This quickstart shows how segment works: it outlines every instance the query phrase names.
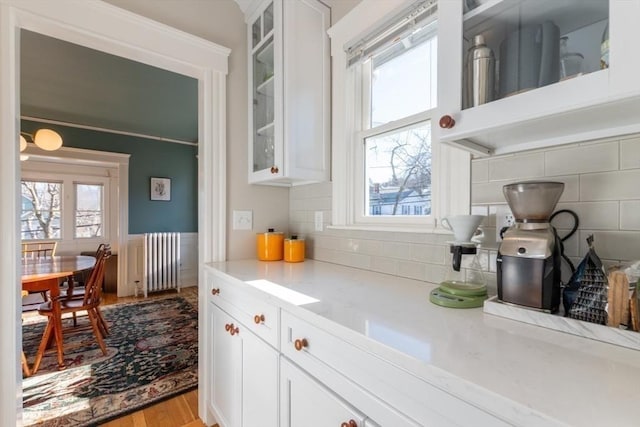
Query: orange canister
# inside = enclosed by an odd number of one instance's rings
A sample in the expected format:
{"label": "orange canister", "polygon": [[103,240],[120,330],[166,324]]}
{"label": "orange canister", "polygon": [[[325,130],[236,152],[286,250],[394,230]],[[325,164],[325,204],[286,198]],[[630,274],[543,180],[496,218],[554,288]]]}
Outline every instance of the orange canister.
{"label": "orange canister", "polygon": [[289,239],[284,239],[284,262],[300,262],[304,261],[305,255],[305,243],[304,239],[299,239],[294,235]]}
{"label": "orange canister", "polygon": [[257,254],[257,258],[262,261],[273,261],[282,260],[283,258],[284,236],[282,232],[276,232],[271,228],[265,233],[258,233],[256,242]]}

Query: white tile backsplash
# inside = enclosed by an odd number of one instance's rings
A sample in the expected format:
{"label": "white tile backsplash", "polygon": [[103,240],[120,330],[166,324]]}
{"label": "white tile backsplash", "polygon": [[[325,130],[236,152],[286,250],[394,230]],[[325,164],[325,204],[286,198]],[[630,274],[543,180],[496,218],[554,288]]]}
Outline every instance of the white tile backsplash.
{"label": "white tile backsplash", "polygon": [[588,145],[580,145],[560,150],[556,150],[545,153],[545,175],[549,177],[553,176],[618,170],[619,148],[618,142],[609,142],[605,143]]}
{"label": "white tile backsplash", "polygon": [[478,160],[474,161],[474,164],[472,169],[471,178],[471,182],[473,183],[488,182],[489,178],[489,162],[488,158],[483,160]]}
{"label": "white tile backsplash", "polygon": [[618,231],[608,231],[580,230],[580,256],[584,256],[588,250],[586,238],[593,233],[595,250],[600,258],[611,260],[640,260],[640,232]]}
{"label": "white tile backsplash", "polygon": [[640,169],[640,137],[624,140],[620,142],[620,169],[624,170],[627,169]]}
{"label": "white tile backsplash", "polygon": [[426,264],[424,263],[412,261],[398,260],[398,274],[404,277],[420,280],[427,280],[426,269]]}
{"label": "white tile backsplash", "polygon": [[[573,211],[578,215],[580,227],[587,229],[610,230],[617,230],[619,227],[619,201],[609,201],[607,202],[581,202],[557,203],[556,211],[567,209]],[[557,228],[571,228],[574,224],[573,216],[561,212],[551,223]]]}
{"label": "white tile backsplash", "polygon": [[[620,261],[640,260],[640,136],[634,138],[589,142],[550,149],[472,160],[472,213],[489,215],[483,222],[486,244],[481,256],[491,286],[495,287],[495,265],[498,245],[495,241],[495,207],[506,204],[502,191],[503,185],[517,181],[540,180],[562,181],[566,187],[556,209],[571,209],[578,214],[580,222],[579,232],[564,242],[565,252],[577,265],[587,251],[586,236],[594,234],[596,251],[606,265],[613,265]],[[315,259],[436,283],[444,280],[451,258],[446,242],[451,236],[439,234],[384,232],[324,228],[322,232],[314,232],[314,211],[323,210],[326,226],[331,222],[331,182],[290,188],[290,232],[304,235],[308,241],[307,253]],[[561,237],[570,231],[572,222],[569,216],[560,215],[553,221]],[[568,267],[563,265],[563,278],[568,279]]]}
{"label": "white tile backsplash", "polygon": [[613,200],[619,200],[640,199],[640,169],[629,170],[601,173],[580,175],[580,201],[586,201]]}
{"label": "white tile backsplash", "polygon": [[620,230],[636,230],[640,231],[640,201],[620,201]]}
{"label": "white tile backsplash", "polygon": [[489,159],[489,181],[503,180],[526,179],[536,178],[544,176],[545,157],[545,153],[541,152],[522,155],[511,155]]}

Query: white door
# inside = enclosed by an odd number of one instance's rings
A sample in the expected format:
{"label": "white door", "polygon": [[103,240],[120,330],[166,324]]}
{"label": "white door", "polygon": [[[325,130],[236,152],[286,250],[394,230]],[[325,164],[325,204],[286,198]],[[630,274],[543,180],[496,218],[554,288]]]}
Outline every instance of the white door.
{"label": "white door", "polygon": [[364,416],[326,388],[287,360],[281,359],[281,427],[341,427],[345,425],[349,427],[364,427]]}

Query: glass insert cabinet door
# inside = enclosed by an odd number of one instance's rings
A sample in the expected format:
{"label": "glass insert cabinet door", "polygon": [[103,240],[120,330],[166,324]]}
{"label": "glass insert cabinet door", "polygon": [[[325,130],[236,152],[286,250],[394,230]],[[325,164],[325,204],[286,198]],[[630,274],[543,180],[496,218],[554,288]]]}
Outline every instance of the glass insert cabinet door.
{"label": "glass insert cabinet door", "polygon": [[463,109],[505,98],[548,85],[575,78],[609,67],[609,0],[590,1],[578,0],[463,0],[463,79],[462,102]]}
{"label": "glass insert cabinet door", "polygon": [[253,72],[252,81],[253,103],[253,171],[255,172],[274,167],[274,115],[275,111],[274,94],[274,21],[273,16],[274,8],[272,2],[266,8],[262,14],[252,23],[252,60]]}

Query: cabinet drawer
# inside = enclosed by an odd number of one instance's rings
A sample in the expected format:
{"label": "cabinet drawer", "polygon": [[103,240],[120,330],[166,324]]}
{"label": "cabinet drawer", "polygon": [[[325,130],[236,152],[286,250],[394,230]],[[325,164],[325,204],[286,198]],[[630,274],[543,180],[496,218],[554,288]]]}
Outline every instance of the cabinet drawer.
{"label": "cabinet drawer", "polygon": [[485,412],[427,383],[404,370],[321,329],[283,310],[281,314],[281,352],[294,362],[324,383],[364,413],[376,423],[384,427],[428,425],[448,426],[463,425],[486,426],[507,426],[507,424]]}
{"label": "cabinet drawer", "polygon": [[228,313],[240,322],[246,327],[275,348],[278,348],[279,342],[278,336],[279,330],[279,309],[275,306],[247,293],[242,289],[215,276],[210,276],[207,290],[210,300]]}

